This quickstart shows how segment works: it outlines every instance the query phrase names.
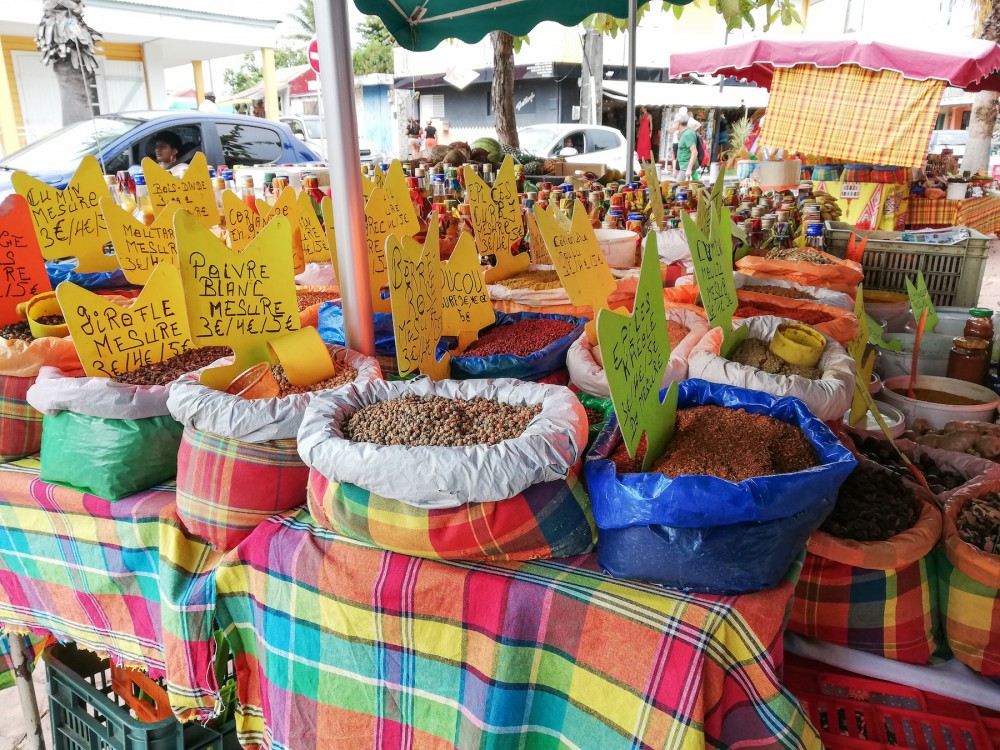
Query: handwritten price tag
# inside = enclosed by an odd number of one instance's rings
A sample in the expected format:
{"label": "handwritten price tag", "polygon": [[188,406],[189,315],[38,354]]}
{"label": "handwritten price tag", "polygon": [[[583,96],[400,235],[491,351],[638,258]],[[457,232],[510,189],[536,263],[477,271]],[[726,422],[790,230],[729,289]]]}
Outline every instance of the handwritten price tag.
{"label": "handwritten price tag", "polygon": [[210,228],[219,224],[219,214],[209,175],[205,153],[197,152],[181,178],[177,178],[148,157],[143,159],[142,168],[147,184],[154,212],[157,213],[172,200],[178,202],[184,208],[197,216],[204,226]]}
{"label": "handwritten price tag", "polygon": [[32,221],[30,208],[25,198],[13,193],[0,203],[0,325],[16,324],[20,319],[16,311],[18,305],[41,293],[51,291],[51,287]]}
{"label": "handwritten price tag", "polygon": [[231,347],[236,355],[234,365],[205,370],[200,378],[203,384],[218,390],[224,389],[234,377],[255,364],[269,361],[268,342],[300,327],[291,254],[287,251],[291,241],[291,226],[283,216],[274,217],[242,253],[234,253],[192,214],[183,210],[176,213],[174,223],[180,269],[193,340],[198,347],[216,345]]}
{"label": "handwritten price tag", "polygon": [[120,306],[71,282],[63,282],[57,287],[56,294],[86,375],[93,377],[110,377],[130,372],[141,366],[158,363],[191,348],[192,340],[180,274],[175,266],[161,262],[154,269],[142,292],[129,307]]}
{"label": "handwritten price tag", "polygon": [[[608,296],[616,289],[616,284],[585,211],[575,211],[569,232],[562,229],[549,213],[536,210],[535,216],[559,278],[573,305],[592,307],[596,319],[599,310],[608,308]],[[596,321],[591,320],[586,327],[588,337],[593,344],[597,341]]]}
{"label": "handwritten price tag", "polygon": [[381,186],[385,191],[388,214],[393,223],[397,236],[411,236],[419,232],[421,228],[415,207],[410,197],[401,162],[397,160],[393,160]]}
{"label": "handwritten price tag", "polygon": [[913,317],[915,321],[919,321],[926,310],[927,314],[925,332],[933,333],[938,322],[938,316],[930,296],[922,271],[918,271],[916,287],[909,279],[906,279],[907,292],[910,302]]}
{"label": "handwritten price tag", "polygon": [[527,219],[529,245],[531,260],[534,264],[541,265],[554,265],[545,243],[544,239],[538,227],[538,224],[533,212],[528,212]]}
{"label": "handwritten price tag", "polygon": [[100,203],[119,263],[129,283],[142,286],[147,283],[155,267],[161,262],[177,266],[176,247],[173,229],[173,216],[180,207],[178,203],[172,201],[155,217],[152,224],[148,226],[117,205],[111,197],[103,197]]}
{"label": "handwritten price tag", "polygon": [[292,233],[291,246],[294,274],[299,274],[305,271],[305,262],[298,213],[296,195],[293,189],[284,189],[275,201],[270,202],[265,200],[264,203],[268,208],[263,217],[263,222],[265,226],[278,216],[282,216],[288,220]]}
{"label": "handwritten price tag", "polygon": [[223,193],[222,198],[229,240],[233,250],[239,252],[243,250],[253,239],[263,226],[263,221],[260,215],[232,191],[226,189]]}
{"label": "handwritten price tag", "polygon": [[[326,237],[330,250],[331,260],[338,285],[339,286],[341,280],[338,259],[332,202],[329,196],[324,196],[321,202],[321,209],[323,217],[323,223]],[[369,260],[371,258],[369,245]],[[371,272],[370,266],[368,271]]]}
{"label": "handwritten price tag", "polygon": [[15,191],[27,200],[38,241],[43,257],[50,260],[73,256],[77,258],[78,264],[74,270],[81,273],[111,272],[118,269],[118,260],[112,255],[105,255],[104,248],[110,238],[100,207],[101,197],[111,197],[98,161],[94,156],[85,156],[64,191],[60,190],[21,172],[15,172],[10,179]]}
{"label": "handwritten price tag", "polygon": [[[443,283],[442,303],[443,325],[443,335],[459,337],[457,352],[463,352],[478,336],[479,331],[495,323],[495,312],[490,301],[474,240],[468,233],[463,232],[449,260],[442,265]],[[436,228],[432,231],[437,234]]]}
{"label": "handwritten price tag", "polygon": [[643,165],[647,179],[652,213],[656,228],[662,231],[664,229],[665,215],[660,185],[657,174],[655,165],[651,163],[647,163]]}
{"label": "handwritten price tag", "polygon": [[634,457],[643,433],[647,438],[647,448],[642,467],[646,472],[663,454],[674,434],[678,393],[677,383],[672,381],[662,404],[659,399],[659,391],[670,355],[670,345],[665,318],[663,294],[655,236],[649,234],[643,255],[633,314],[628,316],[605,309],[598,313],[597,325],[599,342],[612,400],[624,441],[630,456]]}
{"label": "handwritten price tag", "polygon": [[492,188],[469,168],[465,168],[465,181],[472,223],[477,247],[481,254],[495,259],[495,264],[486,271],[486,283],[494,284],[526,271],[531,262],[528,253],[513,254],[513,248],[520,243],[524,236],[524,224],[522,219],[512,157],[507,156],[504,160]]}
{"label": "handwritten price tag", "polygon": [[313,201],[307,192],[303,191],[298,194],[297,203],[298,220],[304,261],[308,263],[331,263],[331,258],[330,246],[325,233],[316,213]]}
{"label": "handwritten price tag", "polygon": [[436,220],[431,221],[424,245],[409,237],[399,238],[394,235],[387,238],[386,249],[390,295],[399,373],[403,375],[418,371],[436,381],[447,378],[450,371],[450,355],[446,353],[439,362],[436,358],[436,348],[444,330],[441,303],[441,275],[438,224]]}

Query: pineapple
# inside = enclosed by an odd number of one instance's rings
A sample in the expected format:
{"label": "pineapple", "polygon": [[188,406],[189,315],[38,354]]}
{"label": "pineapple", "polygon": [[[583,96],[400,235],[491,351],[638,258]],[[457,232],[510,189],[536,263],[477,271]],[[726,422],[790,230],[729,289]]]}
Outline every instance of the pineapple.
{"label": "pineapple", "polygon": [[543,161],[535,160],[529,162],[524,165],[524,173],[530,175],[541,175],[545,174]]}

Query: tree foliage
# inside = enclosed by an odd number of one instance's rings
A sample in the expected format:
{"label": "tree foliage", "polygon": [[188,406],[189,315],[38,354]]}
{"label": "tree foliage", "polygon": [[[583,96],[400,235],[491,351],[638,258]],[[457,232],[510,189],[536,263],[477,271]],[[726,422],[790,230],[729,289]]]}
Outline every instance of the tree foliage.
{"label": "tree foliage", "polygon": [[356,28],[362,39],[361,45],[352,53],[352,67],[355,75],[364,75],[372,73],[392,73],[394,64],[393,55],[393,48],[397,46],[396,42],[381,20],[374,16],[368,16]]}
{"label": "tree foliage", "polygon": [[296,26],[298,30],[288,35],[289,38],[308,42],[315,36],[316,28],[313,0],[299,0],[297,5],[295,11],[288,15],[289,20]]}
{"label": "tree foliage", "polygon": [[[263,72],[256,53],[247,53],[239,67],[226,69],[223,74],[223,82],[234,92],[240,92],[252,87],[262,80]],[[275,67],[278,69],[307,64],[305,48],[287,46],[276,48],[275,53]]]}

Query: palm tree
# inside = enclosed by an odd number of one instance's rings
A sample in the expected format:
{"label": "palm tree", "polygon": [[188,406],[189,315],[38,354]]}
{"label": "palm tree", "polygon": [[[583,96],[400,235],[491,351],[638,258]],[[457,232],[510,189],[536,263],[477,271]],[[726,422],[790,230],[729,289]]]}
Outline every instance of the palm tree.
{"label": "palm tree", "polygon": [[308,42],[315,36],[316,30],[313,0],[299,0],[295,12],[289,14],[289,19],[297,25],[301,30],[295,33],[289,34],[289,38]]}
{"label": "palm tree", "polygon": [[86,24],[83,19],[83,0],[44,0],[42,18],[37,28],[35,41],[42,54],[43,64],[51,64],[58,80],[62,110],[62,123],[66,125],[87,119],[93,114],[99,114],[99,103],[96,94],[96,77],[98,62],[95,55],[97,42],[102,38],[100,34]]}

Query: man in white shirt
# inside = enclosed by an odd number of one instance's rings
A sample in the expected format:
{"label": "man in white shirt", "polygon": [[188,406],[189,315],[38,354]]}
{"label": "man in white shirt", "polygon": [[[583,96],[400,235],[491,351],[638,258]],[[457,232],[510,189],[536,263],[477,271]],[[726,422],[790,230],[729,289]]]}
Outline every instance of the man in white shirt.
{"label": "man in white shirt", "polygon": [[199,111],[218,112],[219,108],[215,101],[216,99],[214,92],[207,92],[204,97],[204,101],[199,106]]}

